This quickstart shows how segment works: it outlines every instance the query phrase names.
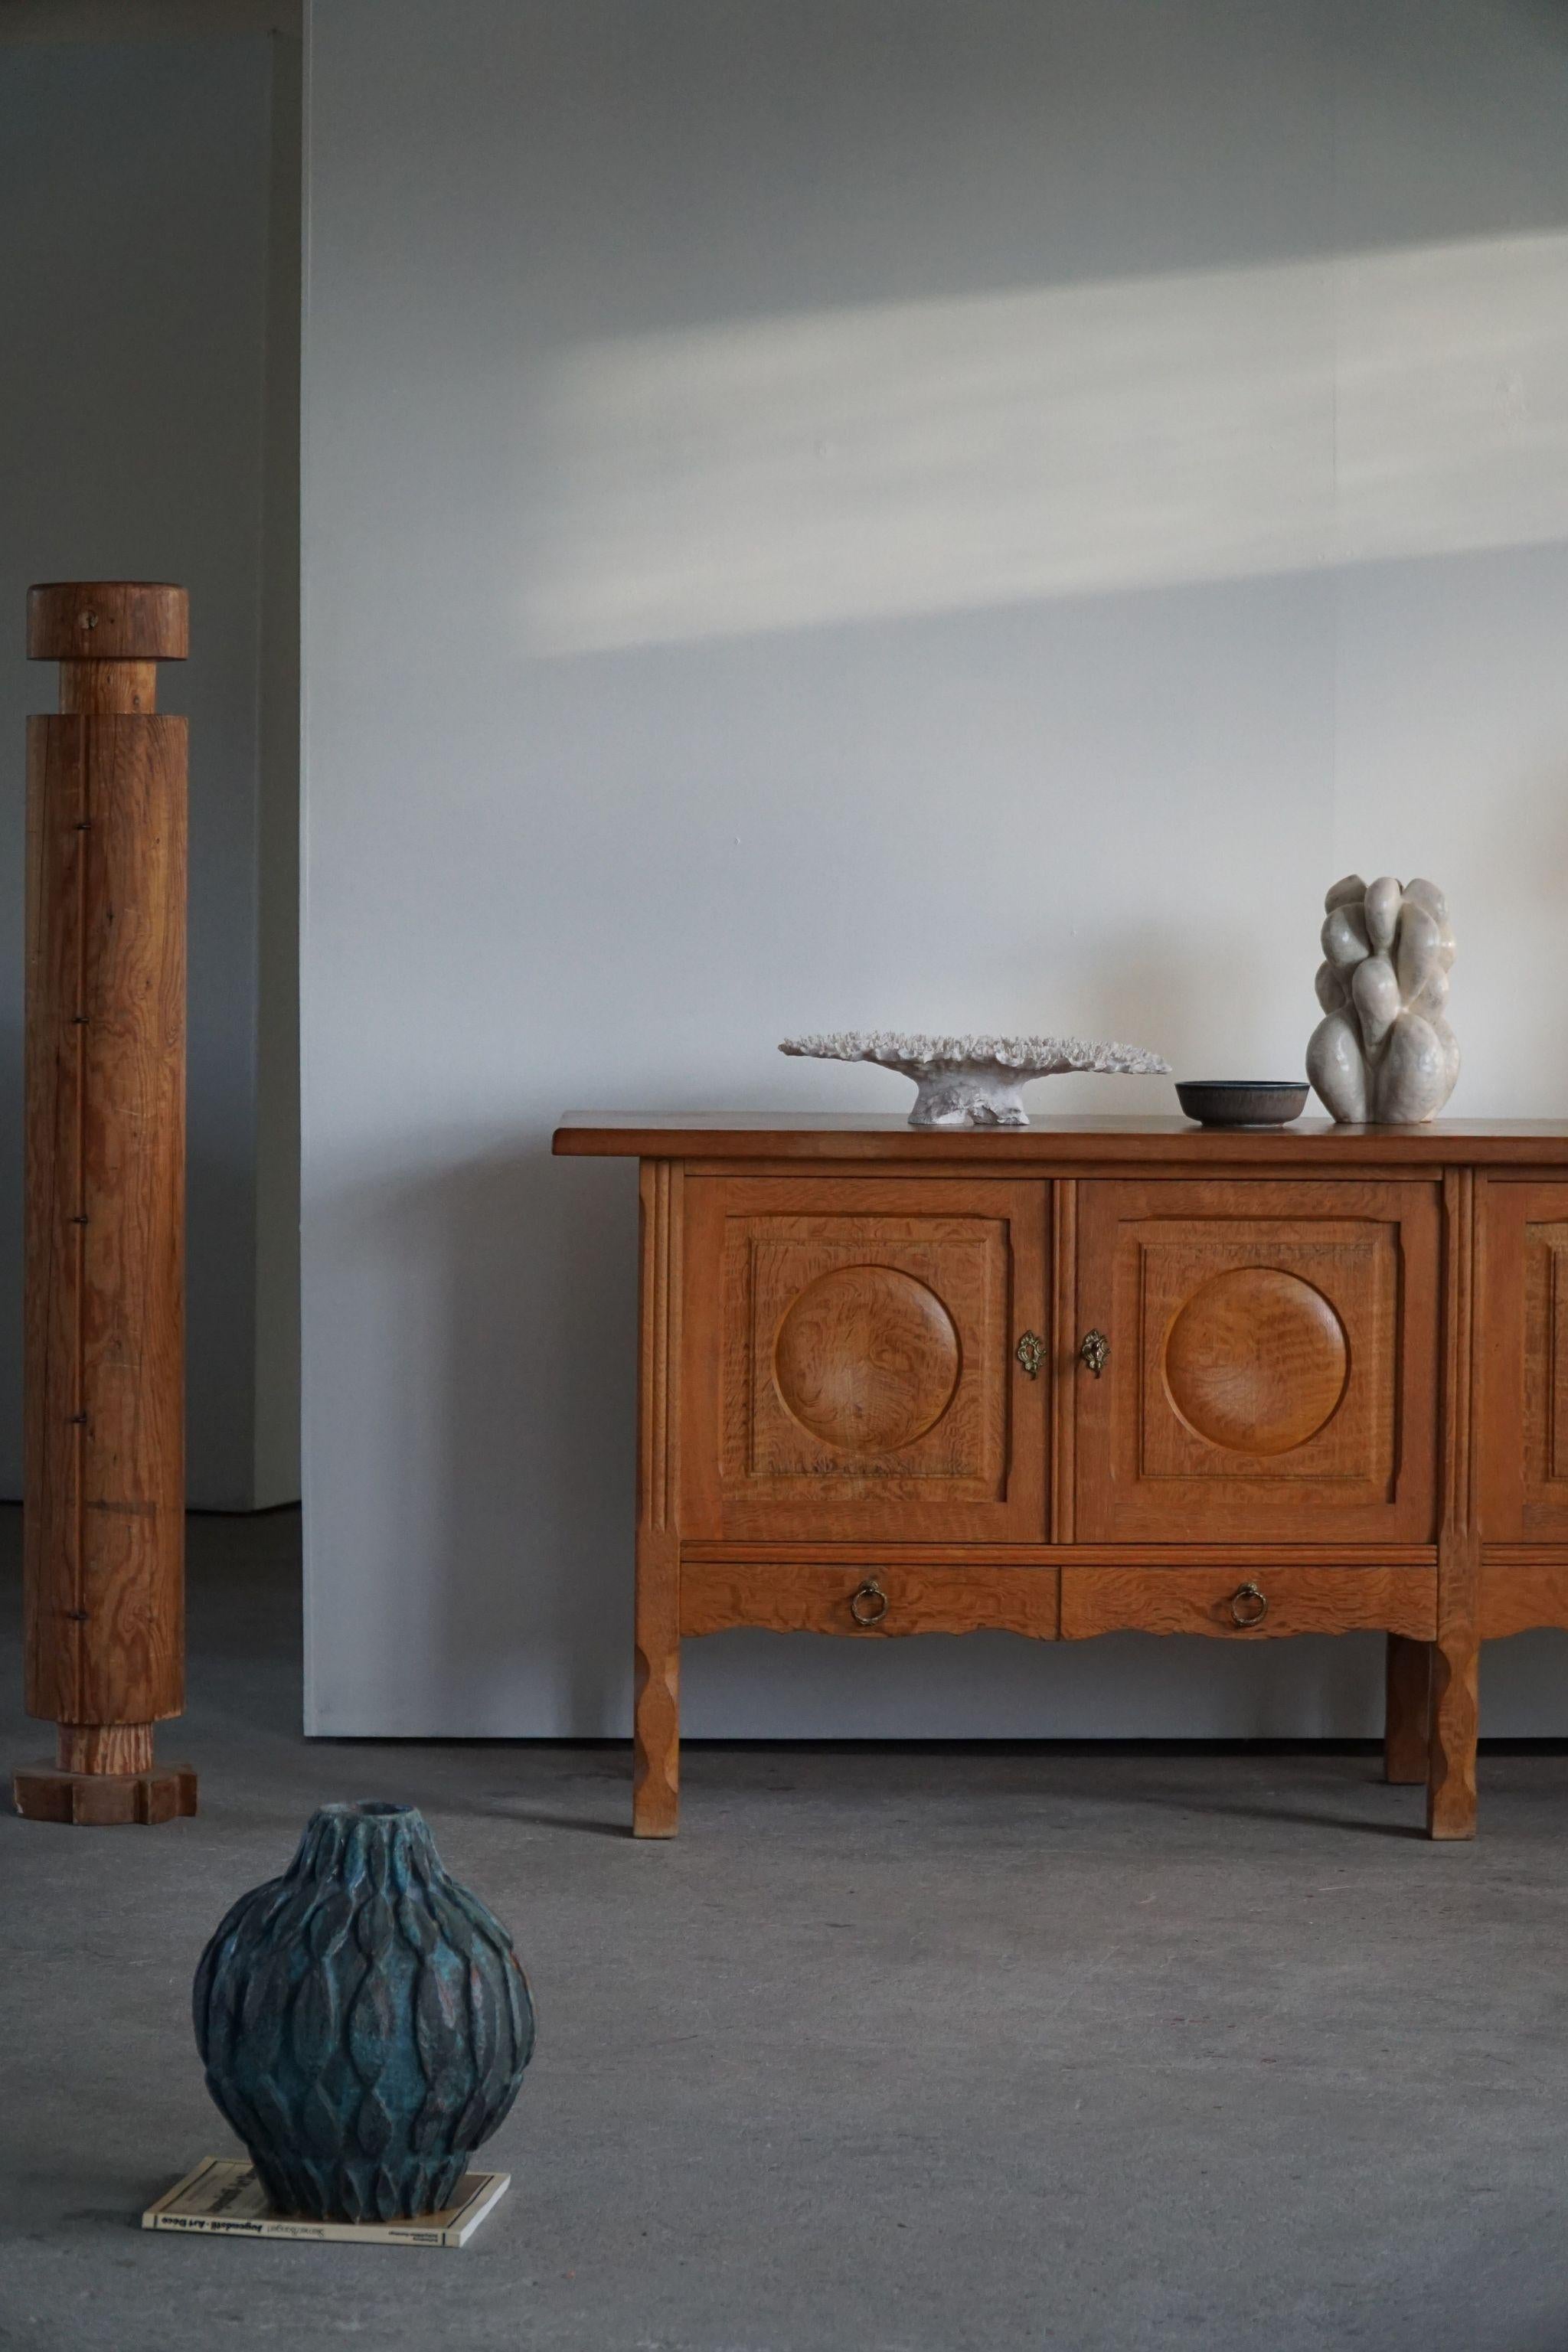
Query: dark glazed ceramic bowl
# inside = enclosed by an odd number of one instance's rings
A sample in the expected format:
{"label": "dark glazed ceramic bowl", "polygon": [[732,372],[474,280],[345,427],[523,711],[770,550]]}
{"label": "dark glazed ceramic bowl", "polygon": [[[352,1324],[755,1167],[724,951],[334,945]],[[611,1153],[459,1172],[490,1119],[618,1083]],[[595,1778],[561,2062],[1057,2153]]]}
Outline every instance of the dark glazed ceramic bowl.
{"label": "dark glazed ceramic bowl", "polygon": [[1191,1119],[1205,1126],[1231,1127],[1281,1125],[1298,1118],[1304,1108],[1309,1089],[1307,1081],[1178,1081],[1176,1090],[1183,1112]]}

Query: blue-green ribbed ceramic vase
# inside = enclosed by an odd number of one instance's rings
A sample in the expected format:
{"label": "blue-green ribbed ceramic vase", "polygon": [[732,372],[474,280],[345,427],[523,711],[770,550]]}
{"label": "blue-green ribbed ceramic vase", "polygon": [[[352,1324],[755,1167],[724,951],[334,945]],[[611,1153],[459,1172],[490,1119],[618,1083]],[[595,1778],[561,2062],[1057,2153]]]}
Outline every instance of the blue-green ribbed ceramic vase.
{"label": "blue-green ribbed ceramic vase", "polygon": [[248,2150],[275,2210],[314,2218],[365,2221],[413,2217],[447,2205],[474,2150],[498,2127],[514,2104],[533,2044],[532,2002],[509,1935],[485,1906],[447,1875],[417,1809],[367,1801],[324,1807],[311,1818],[289,1872],[245,1895],[221,1923],[199,1963],[193,1995],[196,2039],[214,2100]]}

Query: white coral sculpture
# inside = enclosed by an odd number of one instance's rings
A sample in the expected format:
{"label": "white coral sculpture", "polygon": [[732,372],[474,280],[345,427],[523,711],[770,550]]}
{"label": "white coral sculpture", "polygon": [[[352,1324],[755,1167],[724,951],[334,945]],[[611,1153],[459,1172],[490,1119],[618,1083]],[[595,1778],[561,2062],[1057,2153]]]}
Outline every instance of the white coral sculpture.
{"label": "white coral sculpture", "polygon": [[1336,1122],[1421,1123],[1435,1118],[1449,1097],[1459,1072],[1459,1048],[1444,1013],[1456,950],[1446,898],[1435,884],[1419,877],[1405,885],[1388,876],[1368,884],[1354,874],[1336,883],[1327,893],[1316,992],[1325,1016],[1312,1034],[1307,1051],[1307,1075]]}
{"label": "white coral sculpture", "polygon": [[1029,1123],[1020,1087],[1033,1078],[1075,1071],[1167,1076],[1171,1066],[1160,1055],[1136,1046],[1047,1036],[938,1035],[873,1032],[815,1034],[782,1041],[779,1050],[788,1055],[870,1062],[897,1069],[917,1083],[917,1098],[909,1124],[920,1127],[1026,1127]]}

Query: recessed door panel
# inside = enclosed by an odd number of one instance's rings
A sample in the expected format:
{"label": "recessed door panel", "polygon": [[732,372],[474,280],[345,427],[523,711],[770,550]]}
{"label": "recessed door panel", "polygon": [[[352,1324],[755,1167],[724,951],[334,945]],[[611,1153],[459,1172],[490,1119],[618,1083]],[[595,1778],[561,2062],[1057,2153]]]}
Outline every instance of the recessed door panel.
{"label": "recessed door panel", "polygon": [[1480,1319],[1482,1340],[1482,1535],[1489,1542],[1568,1539],[1568,1183],[1489,1182],[1482,1193]]}
{"label": "recessed door panel", "polygon": [[684,1348],[687,1403],[682,1521],[687,1535],[1012,1538],[1038,1541],[1044,1534],[1047,1376],[1030,1378],[1014,1351],[1025,1330],[1047,1331],[1043,1266],[1047,1188],[1038,1184],[812,1179],[688,1179]]}
{"label": "recessed door panel", "polygon": [[1064,1408],[1076,1413],[1077,1530],[1079,1540],[1232,1538],[1431,1540],[1434,1534],[1439,1202],[1432,1184],[1246,1182],[1088,1182],[1079,1188],[1078,1313],[1108,1344],[1097,1376],[1098,1349],[1076,1362]]}

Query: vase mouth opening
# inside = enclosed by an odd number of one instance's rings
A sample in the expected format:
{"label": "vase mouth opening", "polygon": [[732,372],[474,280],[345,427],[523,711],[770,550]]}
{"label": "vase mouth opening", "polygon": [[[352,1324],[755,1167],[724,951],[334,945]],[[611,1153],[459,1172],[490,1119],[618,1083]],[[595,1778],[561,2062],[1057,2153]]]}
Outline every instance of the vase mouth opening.
{"label": "vase mouth opening", "polygon": [[411,1804],[396,1801],[375,1800],[353,1800],[326,1805],[319,1809],[322,1812],[334,1817],[351,1820],[374,1820],[409,1819],[416,1816],[418,1809]]}

